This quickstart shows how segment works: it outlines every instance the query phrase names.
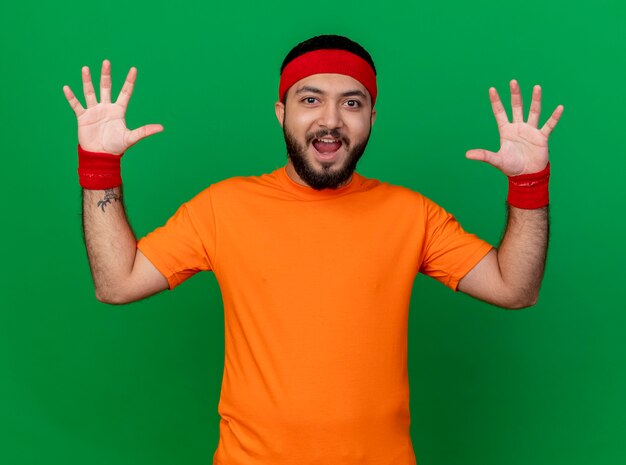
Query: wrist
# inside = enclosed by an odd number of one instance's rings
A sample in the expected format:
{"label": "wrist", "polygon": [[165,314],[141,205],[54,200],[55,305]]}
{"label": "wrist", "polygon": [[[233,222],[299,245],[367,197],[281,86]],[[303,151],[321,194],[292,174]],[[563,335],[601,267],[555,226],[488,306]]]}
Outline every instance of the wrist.
{"label": "wrist", "polygon": [[96,190],[103,190],[120,186],[122,184],[121,175],[121,158],[124,154],[118,155],[102,152],[92,152],[84,150],[79,143],[78,148],[78,156],[79,164],[78,168],[79,180],[80,185],[85,189]]}
{"label": "wrist", "polygon": [[550,174],[550,164],[549,161],[545,168],[540,172],[508,177],[509,187],[507,202],[514,207],[524,209],[536,209],[544,207],[549,204],[549,191],[548,187]]}

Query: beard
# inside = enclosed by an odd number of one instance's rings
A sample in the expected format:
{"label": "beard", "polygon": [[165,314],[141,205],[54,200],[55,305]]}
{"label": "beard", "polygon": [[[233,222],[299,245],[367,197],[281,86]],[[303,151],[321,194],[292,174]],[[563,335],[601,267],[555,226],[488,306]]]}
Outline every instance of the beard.
{"label": "beard", "polygon": [[[337,130],[321,130],[314,133],[306,133],[305,138],[305,145],[303,146],[288,129],[285,121],[283,125],[283,132],[288,156],[292,163],[297,174],[307,185],[316,190],[329,189],[335,189],[341,186],[350,179],[356,168],[357,164],[364,152],[370,136],[371,128],[364,140],[358,142],[351,146],[350,140]],[[321,169],[317,169],[307,157],[306,150],[313,140],[326,136],[341,140],[347,151],[347,157],[338,167],[336,162],[322,163]]]}

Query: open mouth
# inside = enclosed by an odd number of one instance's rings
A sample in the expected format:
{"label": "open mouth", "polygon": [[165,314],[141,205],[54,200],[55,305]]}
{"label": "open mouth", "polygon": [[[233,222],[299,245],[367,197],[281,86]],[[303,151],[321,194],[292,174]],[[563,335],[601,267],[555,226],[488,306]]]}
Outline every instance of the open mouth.
{"label": "open mouth", "polygon": [[343,144],[341,140],[334,138],[326,136],[327,137],[317,138],[312,141],[312,144],[322,159],[329,159],[333,157]]}

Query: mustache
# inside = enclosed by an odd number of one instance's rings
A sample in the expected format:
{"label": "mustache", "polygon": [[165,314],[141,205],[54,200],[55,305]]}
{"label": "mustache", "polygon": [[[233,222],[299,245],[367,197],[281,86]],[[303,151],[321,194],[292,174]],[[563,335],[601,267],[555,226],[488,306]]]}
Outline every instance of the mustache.
{"label": "mustache", "polygon": [[328,129],[323,129],[317,131],[313,133],[306,134],[306,142],[307,144],[311,143],[315,139],[320,139],[326,136],[329,136],[335,139],[342,140],[346,145],[350,145],[350,141],[346,136],[342,135],[338,129],[326,130]]}

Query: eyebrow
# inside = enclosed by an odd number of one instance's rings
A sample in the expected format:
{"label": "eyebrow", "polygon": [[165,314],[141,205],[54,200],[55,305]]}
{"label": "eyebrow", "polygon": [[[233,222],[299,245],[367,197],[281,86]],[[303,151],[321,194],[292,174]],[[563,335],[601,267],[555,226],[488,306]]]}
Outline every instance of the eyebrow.
{"label": "eyebrow", "polygon": [[[297,94],[301,93],[308,92],[316,94],[323,95],[325,92],[318,88],[310,86],[304,86],[294,92]],[[366,94],[361,91],[357,89],[355,90],[351,90],[341,93],[339,97],[359,96],[365,99],[367,98]]]}

